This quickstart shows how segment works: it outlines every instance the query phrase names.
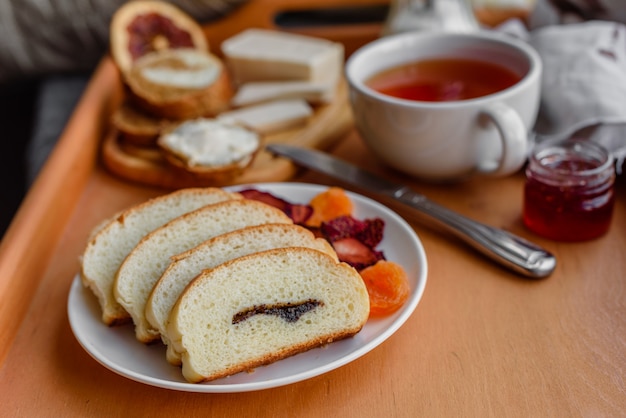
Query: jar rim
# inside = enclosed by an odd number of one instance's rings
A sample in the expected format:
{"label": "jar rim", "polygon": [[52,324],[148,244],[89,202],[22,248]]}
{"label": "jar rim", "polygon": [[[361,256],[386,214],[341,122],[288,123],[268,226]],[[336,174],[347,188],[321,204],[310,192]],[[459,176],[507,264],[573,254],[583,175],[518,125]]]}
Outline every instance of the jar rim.
{"label": "jar rim", "polygon": [[[536,168],[539,167],[543,171],[549,172],[564,176],[585,177],[591,177],[602,174],[612,167],[614,160],[612,153],[602,146],[592,141],[578,138],[569,138],[567,139],[545,140],[536,145],[531,152],[530,158]],[[549,167],[540,162],[547,157],[559,155],[564,155],[568,152],[583,157],[585,161],[593,161],[598,163],[598,165],[590,168],[573,171],[569,169],[557,167]]]}

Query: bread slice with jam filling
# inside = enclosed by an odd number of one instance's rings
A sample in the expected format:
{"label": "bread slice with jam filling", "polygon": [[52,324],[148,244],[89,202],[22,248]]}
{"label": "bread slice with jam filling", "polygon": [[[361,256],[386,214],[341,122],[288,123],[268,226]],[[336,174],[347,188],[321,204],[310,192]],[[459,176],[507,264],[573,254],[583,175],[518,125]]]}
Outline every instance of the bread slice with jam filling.
{"label": "bread slice with jam filling", "polygon": [[339,263],[327,254],[308,248],[282,248],[252,254],[232,260],[204,272],[190,283],[178,300],[171,313],[167,332],[174,349],[181,355],[183,376],[190,382],[208,381],[245,371],[354,335],[362,329],[369,316],[369,298],[364,283],[357,271],[345,263]]}

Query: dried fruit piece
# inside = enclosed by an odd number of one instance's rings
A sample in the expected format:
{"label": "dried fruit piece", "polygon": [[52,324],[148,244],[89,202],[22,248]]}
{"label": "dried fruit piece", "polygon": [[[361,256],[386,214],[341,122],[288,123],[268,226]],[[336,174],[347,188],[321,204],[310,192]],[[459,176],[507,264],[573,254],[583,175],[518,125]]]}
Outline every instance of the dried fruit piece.
{"label": "dried fruit piece", "polygon": [[356,219],[350,215],[344,215],[321,223],[319,229],[309,225],[309,220],[314,210],[311,205],[293,204],[270,193],[254,189],[247,189],[238,192],[246,198],[257,200],[278,208],[284,212],[297,224],[307,226],[316,236],[320,236],[329,241],[335,250],[339,259],[359,270],[374,264],[378,261],[385,259],[384,253],[375,249],[383,237],[384,221],[379,218],[360,220]]}
{"label": "dried fruit piece", "polygon": [[321,223],[343,216],[351,215],[353,211],[353,204],[351,200],[342,188],[336,187],[331,187],[326,190],[316,195],[309,203],[313,209],[313,215],[307,220],[306,225],[315,228],[320,227]]}
{"label": "dried fruit piece", "polygon": [[239,191],[239,193],[248,199],[257,200],[269,205],[273,206],[281,210],[290,217],[295,224],[304,225],[313,212],[313,208],[309,205],[291,203],[268,192],[264,192],[256,189],[247,189]]}
{"label": "dried fruit piece", "polygon": [[110,37],[111,53],[115,62],[121,71],[125,73],[131,68],[135,60],[148,53],[161,50],[179,48],[193,48],[208,52],[208,44],[201,26],[192,18],[177,7],[163,1],[132,1],[125,4],[117,10],[112,19],[110,29]]}
{"label": "dried fruit piece", "polygon": [[408,298],[410,291],[409,283],[407,275],[403,268],[398,264],[390,261],[380,260],[375,264],[362,270],[360,273],[366,286],[370,300],[370,317],[381,316],[388,315],[396,311],[405,303]]}
{"label": "dried fruit piece", "polygon": [[342,216],[323,223],[321,226],[322,233],[331,242],[338,240],[345,237],[352,237],[356,238],[364,244],[373,249],[379,244],[383,237],[384,223],[383,219],[377,218],[359,220],[351,216]]}
{"label": "dried fruit piece", "polygon": [[381,252],[369,247],[357,239],[352,237],[346,237],[331,242],[331,243],[337,254],[339,260],[347,263],[359,271],[378,262],[380,260],[384,260],[384,254]]}

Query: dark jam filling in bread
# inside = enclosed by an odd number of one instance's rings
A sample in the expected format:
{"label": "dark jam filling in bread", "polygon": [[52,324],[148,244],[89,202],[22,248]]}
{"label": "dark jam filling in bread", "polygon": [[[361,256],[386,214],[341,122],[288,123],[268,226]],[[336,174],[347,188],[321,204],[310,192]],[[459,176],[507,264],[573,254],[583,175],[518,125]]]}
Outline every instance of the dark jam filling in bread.
{"label": "dark jam filling in bread", "polygon": [[323,302],[316,300],[310,299],[306,301],[298,303],[289,303],[269,305],[255,305],[252,307],[236,313],[233,317],[232,324],[236,324],[246,320],[252,316],[260,314],[277,316],[290,323],[298,321],[301,316],[319,306],[323,306]]}

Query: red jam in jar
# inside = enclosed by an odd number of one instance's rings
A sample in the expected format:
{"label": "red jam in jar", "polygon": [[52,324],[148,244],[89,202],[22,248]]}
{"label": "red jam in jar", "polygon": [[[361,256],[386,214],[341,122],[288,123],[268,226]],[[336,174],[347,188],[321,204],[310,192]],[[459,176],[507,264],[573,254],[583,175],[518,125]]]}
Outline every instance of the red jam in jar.
{"label": "red jam in jar", "polygon": [[567,140],[542,142],[532,150],[526,170],[527,179],[524,192],[523,221],[527,228],[541,236],[558,241],[581,241],[596,238],[606,233],[610,225],[613,211],[615,170],[611,154],[595,143],[583,140],[569,139]]}

